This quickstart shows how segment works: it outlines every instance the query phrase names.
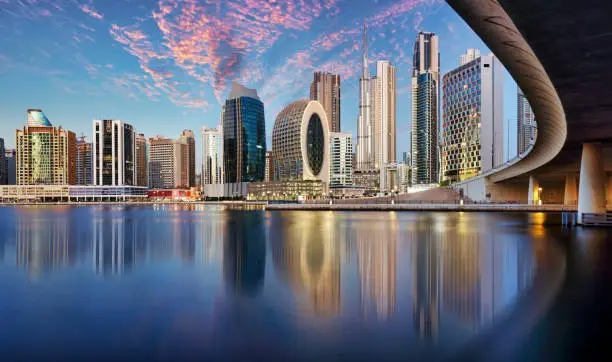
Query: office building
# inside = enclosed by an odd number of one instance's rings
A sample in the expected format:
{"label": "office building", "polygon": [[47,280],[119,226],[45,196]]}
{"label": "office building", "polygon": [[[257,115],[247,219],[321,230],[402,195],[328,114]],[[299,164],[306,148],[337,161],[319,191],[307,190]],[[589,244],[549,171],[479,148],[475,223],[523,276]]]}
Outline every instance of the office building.
{"label": "office building", "polygon": [[179,140],[167,139],[160,136],[157,136],[149,139],[149,187],[153,189],[164,189],[185,188],[189,188],[189,153],[188,144]]}
{"label": "office building", "polygon": [[439,63],[438,36],[429,32],[419,32],[415,40],[412,79],[412,136],[411,143],[412,169],[412,184],[433,184],[439,182],[439,123],[438,115],[439,99]]}
{"label": "office building", "polygon": [[195,156],[195,136],[192,130],[183,130],[180,136],[179,135],[179,140],[184,143],[187,144],[188,154],[189,159],[188,160],[189,167],[188,171],[189,175],[189,187],[195,187],[195,174],[196,176],[195,167],[196,163]]}
{"label": "office building", "polygon": [[264,180],[266,143],[265,126],[264,105],[257,95],[256,90],[247,88],[234,82],[229,98],[226,100],[223,112],[223,170],[225,183],[254,182]]}
{"label": "office building", "polygon": [[367,172],[374,170],[374,151],[375,145],[373,117],[371,103],[371,97],[372,89],[371,80],[368,68],[367,26],[364,23],[363,42],[362,69],[362,74],[359,81],[360,94],[359,95],[359,109],[356,152],[356,170]]}
{"label": "office building", "polygon": [[328,119],[330,132],[340,132],[341,129],[340,124],[341,117],[340,116],[341,84],[340,75],[321,72],[314,72],[313,81],[310,86],[310,99],[312,100],[319,101],[325,109]]}
{"label": "office building", "polygon": [[353,174],[352,159],[353,155],[352,136],[350,133],[344,133],[330,132],[330,188],[353,186]]}
{"label": "office building", "polygon": [[279,181],[310,180],[319,180],[329,185],[329,177],[330,168],[329,163],[330,155],[328,123],[325,110],[318,101],[299,100],[288,105],[279,113],[275,121],[272,136],[272,148],[274,163],[274,180]]}
{"label": "office building", "polygon": [[77,142],[76,161],[76,185],[93,185],[92,174],[92,144],[86,141],[86,136],[81,136]]}
{"label": "office building", "polygon": [[266,151],[265,175],[264,181],[267,182],[274,181],[274,175],[273,158],[272,151]]}
{"label": "office building", "polygon": [[461,55],[460,58],[460,65],[464,65],[480,57],[480,50],[471,48],[466,50],[466,54]]}
{"label": "office building", "polygon": [[148,143],[144,135],[145,134],[136,134],[136,185],[144,187],[148,186]]}
{"label": "office building", "polygon": [[517,136],[518,146],[517,150],[519,155],[523,154],[529,150],[535,144],[535,140],[537,136],[537,127],[533,111],[527,99],[520,88],[517,87]]}
{"label": "office building", "polygon": [[72,185],[76,183],[76,136],[73,132],[54,127],[48,119],[40,109],[29,109],[27,112],[28,116],[27,125],[21,130],[16,130],[16,181],[18,185]]}
{"label": "office building", "polygon": [[133,126],[120,120],[93,120],[93,144],[92,148],[93,170],[93,181],[94,185],[103,186],[135,186],[137,177],[136,172],[136,133]]}
{"label": "office building", "polygon": [[203,127],[201,131],[202,137],[202,184],[219,184],[223,183],[223,129],[222,124],[214,128]]}
{"label": "office building", "polygon": [[8,172],[7,167],[6,152],[4,143],[4,139],[0,138],[0,185],[4,185],[8,184]]}
{"label": "office building", "polygon": [[[389,163],[394,163],[396,159],[396,74],[395,67],[391,65],[388,61],[378,61],[376,77],[372,81],[373,88],[372,97],[372,109],[374,113],[375,145],[375,168],[380,169],[385,165]],[[388,174],[380,171],[380,185],[387,184],[385,178]]]}
{"label": "office building", "polygon": [[16,185],[16,149],[5,149],[5,164],[7,185]]}

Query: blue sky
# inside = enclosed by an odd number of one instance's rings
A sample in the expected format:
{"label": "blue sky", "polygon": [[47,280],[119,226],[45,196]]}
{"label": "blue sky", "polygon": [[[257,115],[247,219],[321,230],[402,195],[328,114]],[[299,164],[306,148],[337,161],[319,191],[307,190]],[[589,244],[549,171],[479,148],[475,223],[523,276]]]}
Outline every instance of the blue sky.
{"label": "blue sky", "polygon": [[[366,19],[370,32],[370,61],[389,59],[397,68],[397,154],[409,149],[410,113],[410,76],[414,38],[418,30],[432,31],[439,34],[442,70],[443,74],[459,65],[459,55],[469,48],[479,48],[483,54],[490,52],[462,19],[442,0],[231,0],[0,0],[0,121],[0,136],[9,146],[14,145],[14,131],[25,123],[26,108],[42,108],[53,124],[91,137],[93,119],[121,119],[134,125],[138,132],[150,137],[158,134],[174,138],[184,129],[198,130],[203,126],[217,126],[222,103],[234,80],[257,89],[265,105],[268,149],[275,116],[286,104],[308,95],[313,70],[322,70],[342,74],[342,130],[356,136],[358,107],[358,79],[360,68],[362,22]],[[516,120],[516,85],[506,73],[504,92],[505,120]],[[514,151],[515,135],[511,135],[511,155]]]}

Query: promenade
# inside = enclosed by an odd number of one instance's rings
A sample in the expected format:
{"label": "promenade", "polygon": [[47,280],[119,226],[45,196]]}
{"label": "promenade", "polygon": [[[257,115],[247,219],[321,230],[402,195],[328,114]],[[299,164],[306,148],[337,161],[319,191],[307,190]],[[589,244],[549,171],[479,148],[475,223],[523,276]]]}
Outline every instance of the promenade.
{"label": "promenade", "polygon": [[336,204],[330,203],[324,204],[269,204],[264,206],[265,210],[280,210],[323,211],[435,211],[494,212],[572,212],[577,210],[576,206],[566,205],[554,205],[550,204],[540,205],[506,204],[446,204],[442,203],[404,204]]}

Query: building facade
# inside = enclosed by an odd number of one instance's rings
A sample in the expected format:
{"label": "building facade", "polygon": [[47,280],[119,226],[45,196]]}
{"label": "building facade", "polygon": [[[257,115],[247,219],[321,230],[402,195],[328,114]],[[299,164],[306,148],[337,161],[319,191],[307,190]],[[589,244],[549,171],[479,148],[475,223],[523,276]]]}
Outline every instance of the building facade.
{"label": "building facade", "polygon": [[460,65],[464,65],[480,57],[480,50],[471,48],[466,50],[466,54],[461,55],[460,58]]}
{"label": "building facade", "polygon": [[440,71],[439,64],[438,36],[430,32],[419,32],[415,40],[412,79],[412,129],[411,150],[413,171],[412,178],[412,184],[431,184],[439,182],[439,120],[438,116]]}
{"label": "building facade", "polygon": [[320,103],[316,101],[300,100],[288,105],[279,113],[275,121],[272,137],[272,150],[274,162],[274,180],[279,181],[308,180],[319,180],[329,186],[330,176],[330,140],[326,112]]}
{"label": "building facade", "polygon": [[352,135],[349,133],[344,133],[330,132],[330,188],[339,187],[353,186],[353,156]]}
{"label": "building facade", "polygon": [[145,134],[136,134],[136,185],[144,187],[148,186],[148,143],[144,135]]}
{"label": "building facade", "polygon": [[266,145],[265,124],[264,105],[257,95],[256,90],[247,88],[235,82],[229,97],[226,101],[223,113],[223,160],[224,183],[251,182],[264,181],[265,171],[265,159]]}
{"label": "building facade", "polygon": [[480,57],[482,65],[481,73],[481,156],[482,172],[487,172],[492,169],[503,165],[506,159],[504,141],[506,132],[504,124],[503,113],[503,85],[504,69],[499,59],[492,54]]}
{"label": "building facade", "polygon": [[264,181],[267,182],[274,181],[274,175],[273,156],[272,151],[266,151],[265,175]]}
{"label": "building facade", "polygon": [[133,126],[120,120],[93,120],[93,127],[92,153],[93,165],[93,184],[100,186],[135,186],[137,177],[136,174],[136,133]]}
{"label": "building facade", "polygon": [[93,185],[92,174],[92,144],[86,141],[86,137],[82,136],[79,139],[77,143],[76,160],[76,185]]}
{"label": "building facade", "polygon": [[359,110],[357,135],[356,156],[356,170],[367,172],[375,169],[374,164],[374,129],[372,107],[371,103],[372,95],[372,89],[371,80],[368,68],[367,26],[364,23],[363,42],[362,69],[362,74],[359,81],[360,94],[359,95]]}
{"label": "building facade", "polygon": [[153,189],[164,189],[189,188],[189,152],[188,145],[180,140],[167,139],[160,136],[157,136],[149,139],[149,187]]}
{"label": "building facade", "polygon": [[223,129],[222,124],[214,128],[203,127],[201,131],[202,137],[202,184],[219,184],[223,183]]}
{"label": "building facade", "polygon": [[8,172],[7,167],[6,152],[4,143],[4,139],[0,138],[0,185],[4,185],[8,184]]}
{"label": "building facade", "polygon": [[192,130],[183,130],[179,138],[180,141],[187,144],[188,154],[189,159],[188,160],[189,168],[188,173],[189,171],[189,187],[195,187],[196,164],[195,155],[195,136]]}
{"label": "building facade", "polygon": [[7,185],[16,185],[16,160],[17,158],[15,149],[6,149],[5,154],[5,159],[4,157],[5,162],[6,174]]}
{"label": "building facade", "polygon": [[528,151],[535,144],[535,140],[537,136],[537,127],[533,111],[528,101],[520,88],[517,87],[517,128],[518,154],[521,155]]}
{"label": "building facade", "polygon": [[[380,169],[384,165],[388,163],[394,163],[396,160],[396,69],[387,61],[378,61],[376,79],[371,81],[374,87],[372,103],[374,112],[375,146],[375,168]],[[382,172],[380,174],[380,185],[386,184],[385,178],[388,173]]]}
{"label": "building facade", "polygon": [[313,81],[310,86],[310,99],[317,101],[322,104],[326,112],[328,119],[330,132],[340,132],[341,128],[340,121],[341,82],[340,75],[322,72],[314,72]]}
{"label": "building facade", "polygon": [[21,185],[72,185],[76,183],[76,136],[73,132],[52,126],[50,122],[40,109],[29,109],[27,125],[21,130],[16,130],[16,184]]}

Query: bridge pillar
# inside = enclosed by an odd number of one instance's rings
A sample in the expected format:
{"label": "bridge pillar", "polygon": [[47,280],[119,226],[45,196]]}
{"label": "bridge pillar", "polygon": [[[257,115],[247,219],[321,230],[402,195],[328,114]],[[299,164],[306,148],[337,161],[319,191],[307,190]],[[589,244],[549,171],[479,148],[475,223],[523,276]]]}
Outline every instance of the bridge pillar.
{"label": "bridge pillar", "polygon": [[580,176],[578,200],[578,216],[577,220],[580,225],[582,222],[582,215],[585,213],[606,213],[606,175],[604,169],[604,158],[601,144],[597,143],[585,143],[583,146]]}
{"label": "bridge pillar", "polygon": [[576,205],[578,198],[578,190],[577,175],[573,173],[566,175],[565,182],[564,205]]}
{"label": "bridge pillar", "polygon": [[529,188],[528,203],[532,205],[538,204],[541,199],[540,195],[541,189],[539,182],[534,176],[530,176],[529,181]]}
{"label": "bridge pillar", "polygon": [[611,211],[612,211],[612,173],[609,173],[608,176],[606,199],[607,201],[607,209]]}

